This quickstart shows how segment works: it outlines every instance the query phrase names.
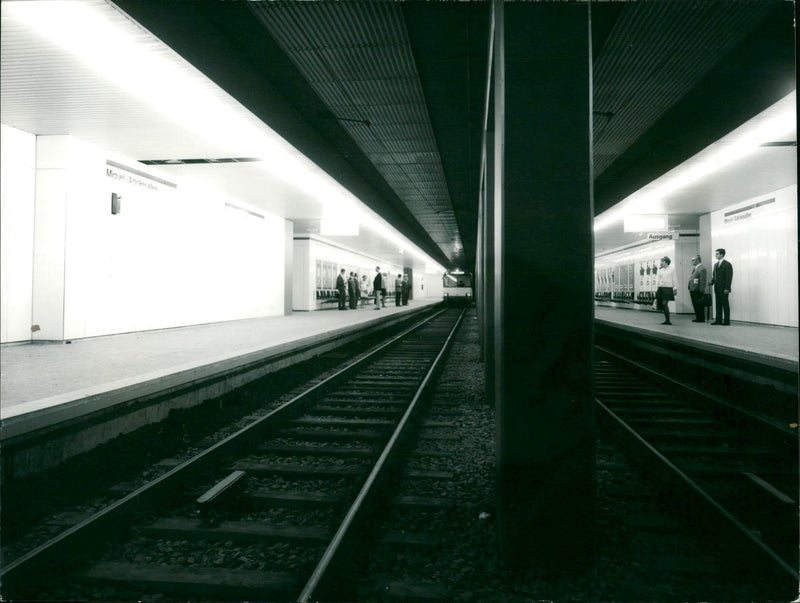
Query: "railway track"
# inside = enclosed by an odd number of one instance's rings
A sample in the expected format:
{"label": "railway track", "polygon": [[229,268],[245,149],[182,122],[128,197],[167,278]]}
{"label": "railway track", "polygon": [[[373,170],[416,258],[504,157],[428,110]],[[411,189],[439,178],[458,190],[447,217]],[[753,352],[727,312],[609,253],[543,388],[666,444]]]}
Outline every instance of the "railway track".
{"label": "railway track", "polygon": [[797,434],[789,426],[757,416],[721,399],[709,396],[598,347],[595,364],[595,390],[599,426],[621,442],[636,465],[655,478],[667,503],[678,516],[691,519],[694,528],[720,541],[720,557],[740,571],[753,572],[760,581],[764,575],[774,576],[794,597],[798,578],[798,477]]}
{"label": "railway track", "polygon": [[463,413],[462,402],[445,387],[439,386],[433,395],[421,419],[420,429],[409,443],[409,453],[396,475],[397,486],[393,496],[387,502],[376,528],[378,536],[376,552],[371,555],[367,577],[359,589],[360,601],[453,601],[456,593],[449,582],[443,579],[443,571],[438,562],[446,545],[438,528],[465,502],[458,494],[456,483],[456,473],[463,458],[457,453],[458,442],[462,436],[459,427],[459,418]]}
{"label": "railway track", "polygon": [[[2,568],[3,595],[13,598],[103,600],[171,599],[352,600],[371,540],[372,516],[391,494],[390,478],[418,424],[418,415],[464,312],[450,308],[434,315],[262,417],[19,558]],[[408,534],[382,535],[382,544],[409,542]],[[424,481],[437,476],[418,470],[416,479]]]}

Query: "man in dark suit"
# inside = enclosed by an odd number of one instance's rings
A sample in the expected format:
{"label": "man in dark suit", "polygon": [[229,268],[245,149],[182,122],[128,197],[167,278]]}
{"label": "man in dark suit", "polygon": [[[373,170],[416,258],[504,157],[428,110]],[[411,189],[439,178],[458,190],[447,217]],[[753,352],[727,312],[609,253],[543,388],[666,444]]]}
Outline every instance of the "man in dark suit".
{"label": "man in dark suit", "polygon": [[349,297],[349,309],[357,309],[358,305],[358,301],[357,297],[359,289],[358,285],[357,276],[355,272],[351,271],[347,282],[347,286]]}
{"label": "man in dark suit", "polygon": [[383,283],[382,276],[379,265],[376,269],[376,275],[373,281],[373,289],[375,296],[375,310],[380,310],[383,303],[382,299],[383,289]]}
{"label": "man in dark suit", "polygon": [[715,254],[717,261],[713,269],[711,284],[714,286],[716,312],[715,317],[715,321],[709,324],[716,325],[730,325],[730,316],[729,295],[731,291],[733,273],[733,269],[731,263],[725,260],[726,250],[721,248],[716,250]]}
{"label": "man in dark suit", "polygon": [[337,278],[336,287],[338,294],[338,310],[347,310],[346,304],[347,290],[347,286],[345,280],[345,270],[346,269],[342,268]]}
{"label": "man in dark suit", "polygon": [[403,306],[408,305],[409,296],[411,287],[408,277],[408,275],[404,275],[403,278],[401,293],[401,301]]}
{"label": "man in dark suit", "polygon": [[395,306],[397,307],[401,305],[402,289],[402,275],[398,274],[395,280]]}
{"label": "man in dark suit", "polygon": [[691,260],[693,267],[692,272],[689,277],[688,288],[696,317],[692,322],[705,323],[705,307],[703,304],[703,297],[706,289],[707,281],[707,273],[706,268],[702,265],[700,256],[696,255]]}

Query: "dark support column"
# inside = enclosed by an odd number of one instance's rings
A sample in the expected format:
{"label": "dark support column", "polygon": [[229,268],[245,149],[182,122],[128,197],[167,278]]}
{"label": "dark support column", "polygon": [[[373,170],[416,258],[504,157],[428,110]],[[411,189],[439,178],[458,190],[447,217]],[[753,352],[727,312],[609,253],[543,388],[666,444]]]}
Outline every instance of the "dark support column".
{"label": "dark support column", "polygon": [[[492,56],[491,125],[489,173],[491,173],[487,211],[488,228],[487,233],[488,297],[490,332],[491,336],[487,361],[487,375],[486,380],[488,396],[496,410],[495,423],[498,446],[496,459],[500,468],[502,448],[502,424],[503,420],[502,387],[503,349],[502,263],[503,241],[502,230],[503,188],[504,170],[503,163],[505,98],[504,5],[503,0],[497,0],[492,5],[493,52]],[[502,510],[497,514],[502,525]],[[499,475],[498,488],[502,489]],[[502,499],[498,505],[502,508]]]}
{"label": "dark support column", "polygon": [[493,283],[493,271],[494,252],[492,234],[493,225],[494,151],[494,138],[493,134],[494,122],[492,89],[494,75],[492,66],[494,47],[494,13],[492,9],[487,44],[487,65],[481,159],[478,232],[476,250],[476,282],[479,290],[476,296],[477,313],[479,320],[481,356],[485,369],[486,403],[493,405],[493,390],[494,378],[487,360],[493,357],[493,339],[494,335],[492,309]]}
{"label": "dark support column", "polygon": [[[476,264],[474,270],[475,277],[474,281],[475,291],[476,315],[478,322],[479,345],[480,351],[480,360],[485,363],[486,353],[486,337],[485,333],[486,329],[485,310],[486,309],[484,277],[485,273],[484,228],[485,220],[484,215],[486,203],[485,198],[485,186],[482,182],[479,195],[476,246]],[[485,175],[485,167],[481,178],[483,182]]]}
{"label": "dark support column", "polygon": [[490,131],[487,135],[487,147],[488,153],[486,167],[485,197],[483,201],[483,223],[481,232],[483,236],[482,258],[483,268],[483,304],[482,313],[484,321],[484,354],[486,402],[494,406],[495,380],[495,368],[493,362],[495,355],[495,337],[496,325],[494,312],[495,278],[494,229],[495,225],[494,216],[494,136]]}
{"label": "dark support column", "polygon": [[500,42],[495,51],[495,144],[502,171],[496,174],[495,218],[501,221],[493,247],[501,261],[495,296],[495,351],[499,486],[499,534],[503,558],[513,566],[535,570],[579,572],[591,567],[594,556],[595,485],[592,341],[593,318],[592,295],[593,250],[591,186],[591,74],[588,3],[514,2],[500,5],[495,33]]}

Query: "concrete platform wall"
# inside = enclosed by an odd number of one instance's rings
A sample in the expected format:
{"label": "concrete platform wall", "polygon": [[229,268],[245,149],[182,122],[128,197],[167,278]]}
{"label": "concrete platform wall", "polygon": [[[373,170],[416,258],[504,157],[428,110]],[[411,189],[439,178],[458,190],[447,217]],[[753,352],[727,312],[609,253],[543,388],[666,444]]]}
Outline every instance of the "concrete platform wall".
{"label": "concrete platform wall", "polygon": [[[285,219],[255,210],[236,200],[169,179],[134,160],[118,156],[70,136],[24,136],[3,127],[3,228],[18,234],[3,238],[3,341],[53,341],[284,314]],[[31,147],[35,147],[35,182],[31,178]]]}

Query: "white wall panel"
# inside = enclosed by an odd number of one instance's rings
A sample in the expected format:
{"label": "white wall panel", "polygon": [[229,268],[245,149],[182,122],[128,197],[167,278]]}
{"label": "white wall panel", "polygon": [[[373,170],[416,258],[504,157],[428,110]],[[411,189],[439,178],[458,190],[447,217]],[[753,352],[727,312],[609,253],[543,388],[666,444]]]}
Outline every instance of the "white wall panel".
{"label": "white wall panel", "polygon": [[[125,235],[114,228],[120,223],[105,221],[104,217],[112,218],[110,211],[110,199],[103,185],[105,176],[105,158],[100,151],[73,138],[70,151],[61,164],[68,170],[68,209],[66,221],[66,237],[63,251],[66,270],[65,281],[65,338],[75,338],[120,332],[120,317],[124,309],[119,299],[125,296],[125,291],[117,291],[117,283],[114,279],[113,246],[125,244]],[[48,137],[40,137],[40,145],[42,140],[49,143]]]}
{"label": "white wall panel", "polygon": [[730,299],[732,320],[798,327],[797,188],[793,185],[742,202],[711,214],[711,228],[712,248],[726,248],[726,258],[734,266],[734,275]]}
{"label": "white wall panel", "polygon": [[34,232],[34,214],[36,142],[35,136],[2,124],[0,131],[0,343],[31,340]]}
{"label": "white wall panel", "polygon": [[788,205],[783,215],[779,216],[774,227],[774,240],[786,243],[773,247],[775,254],[775,260],[770,276],[776,283],[775,303],[777,304],[777,324],[798,327],[798,283],[797,210],[796,187],[792,190],[780,191],[778,195],[787,197],[783,204]]}
{"label": "white wall panel", "polygon": [[68,174],[63,163],[56,158],[68,156],[68,137],[52,137],[45,141],[37,138],[37,158],[34,227],[32,328],[39,328],[30,336],[34,340],[64,340],[64,282],[65,278],[64,249],[66,221]]}
{"label": "white wall panel", "polygon": [[430,273],[426,272],[424,276],[424,286],[423,295],[426,297],[433,297],[439,299],[443,299],[443,292],[442,273]]}
{"label": "white wall panel", "polygon": [[[37,339],[67,339],[283,314],[284,293],[285,219],[259,212],[207,189],[196,189],[188,182],[169,183],[164,177],[132,160],[110,157],[102,150],[69,137],[40,137],[37,189],[33,319],[42,326]],[[121,213],[111,214],[111,192],[121,195]],[[110,173],[108,159],[116,163]]]}
{"label": "white wall panel", "polygon": [[748,291],[750,287],[749,277],[752,267],[751,247],[747,229],[741,223],[728,228],[727,237],[721,237],[719,241],[714,244],[715,249],[721,247],[726,249],[726,258],[733,264],[733,279],[731,293],[729,298],[732,310],[732,320],[750,320]]}
{"label": "white wall panel", "polygon": [[314,264],[310,259],[310,240],[306,239],[294,240],[293,293],[293,309],[300,311],[307,311],[314,308],[313,300],[314,290]]}
{"label": "white wall panel", "polygon": [[778,215],[768,217],[761,228],[756,229],[758,254],[756,274],[760,284],[754,288],[758,295],[755,311],[755,316],[774,316],[778,321],[780,312],[779,307],[779,284],[777,276],[777,254],[771,246],[771,241],[780,240],[783,234],[782,229]]}

